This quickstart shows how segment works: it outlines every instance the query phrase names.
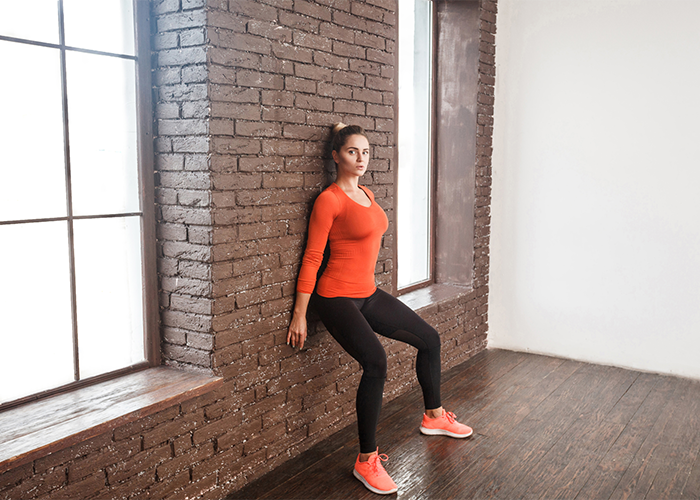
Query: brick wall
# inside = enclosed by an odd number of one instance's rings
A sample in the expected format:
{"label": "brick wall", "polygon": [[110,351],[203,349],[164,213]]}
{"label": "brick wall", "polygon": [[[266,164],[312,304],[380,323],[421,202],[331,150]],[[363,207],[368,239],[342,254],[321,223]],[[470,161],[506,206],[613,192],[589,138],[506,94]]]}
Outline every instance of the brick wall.
{"label": "brick wall", "polygon": [[[376,268],[378,284],[390,291],[393,271],[395,106],[396,0],[208,0],[152,0],[153,25],[159,272],[161,287],[163,355],[166,364],[207,369],[226,378],[223,388],[0,475],[0,498],[221,498],[354,421],[354,398],[360,366],[334,343],[318,322],[311,321],[308,347],[299,354],[284,342],[310,209],[327,178],[329,126],[338,121],[357,123],[367,128],[374,155],[363,183],[371,188],[390,219]],[[486,346],[490,203],[496,2],[483,0],[481,10],[481,48],[478,122],[473,290],[419,311],[442,335],[444,369],[457,365]],[[388,400],[416,386],[413,348],[385,340],[390,366],[385,396]]]}
{"label": "brick wall", "polygon": [[155,113],[155,148],[158,258],[162,331],[162,356],[167,364],[212,368],[214,337],[212,330],[213,317],[212,244],[213,237],[212,184],[210,169],[210,105],[208,75],[207,9],[204,1],[189,0],[156,0],[152,2],[153,24],[156,32],[153,38],[153,74]]}

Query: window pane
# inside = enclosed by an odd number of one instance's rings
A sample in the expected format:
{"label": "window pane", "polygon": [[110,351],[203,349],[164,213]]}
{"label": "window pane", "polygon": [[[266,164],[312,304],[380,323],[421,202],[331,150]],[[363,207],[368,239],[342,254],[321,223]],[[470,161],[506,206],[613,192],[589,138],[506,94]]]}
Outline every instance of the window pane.
{"label": "window pane", "polygon": [[2,14],[0,18],[0,35],[58,44],[59,40],[58,19],[58,0],[15,0],[15,1],[2,1]]}
{"label": "window pane", "polygon": [[399,144],[398,197],[397,215],[398,219],[398,287],[402,288],[430,279],[431,167],[431,137],[432,25],[432,6],[429,0],[415,0],[412,5],[408,3],[399,10]]}
{"label": "window pane", "polygon": [[67,75],[69,130],[71,147],[71,172],[74,215],[81,215],[132,212],[139,211],[137,156],[137,136],[135,86],[135,63],[131,60],[73,52],[67,52]]}
{"label": "window pane", "polygon": [[81,378],[90,377],[137,363],[145,360],[143,337],[140,217],[81,220],[75,221],[74,231],[75,237],[76,274],[79,351]]}
{"label": "window pane", "polygon": [[2,345],[0,360],[0,403],[13,400],[72,382],[73,377],[71,310],[67,228],[66,222],[41,223],[9,225],[0,226],[0,260],[3,269],[0,290],[0,313],[2,320],[0,327]]}
{"label": "window pane", "polygon": [[61,106],[60,55],[58,49],[33,46],[19,43],[0,41],[0,68],[13,68],[13,76],[0,79],[0,164],[0,220],[15,220],[66,216],[65,177],[62,110]]}
{"label": "window pane", "polygon": [[132,0],[64,0],[64,25],[66,42],[68,46],[121,54],[134,55],[134,32],[133,23]]}

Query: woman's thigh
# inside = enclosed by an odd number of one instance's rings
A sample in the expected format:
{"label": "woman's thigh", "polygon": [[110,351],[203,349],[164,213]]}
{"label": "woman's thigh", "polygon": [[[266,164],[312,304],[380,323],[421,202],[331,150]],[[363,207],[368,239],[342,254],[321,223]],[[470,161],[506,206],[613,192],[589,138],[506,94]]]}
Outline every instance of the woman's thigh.
{"label": "woman's thigh", "polygon": [[312,299],[312,305],[329,332],[341,346],[349,354],[360,363],[368,376],[379,377],[385,377],[387,366],[384,348],[358,306],[363,301],[341,297],[333,298],[326,298],[313,294]]}
{"label": "woman's thigh", "polygon": [[416,313],[397,298],[377,288],[377,292],[365,301],[361,311],[372,329],[381,335],[408,343],[418,349],[433,348],[439,347],[440,343],[439,334]]}

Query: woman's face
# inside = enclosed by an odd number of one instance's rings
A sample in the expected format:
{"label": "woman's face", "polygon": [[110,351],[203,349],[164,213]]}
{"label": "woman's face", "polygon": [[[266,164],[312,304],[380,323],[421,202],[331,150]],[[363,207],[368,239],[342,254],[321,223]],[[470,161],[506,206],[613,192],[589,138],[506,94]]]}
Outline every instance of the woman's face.
{"label": "woman's face", "polygon": [[337,169],[338,177],[345,176],[355,176],[359,177],[363,175],[367,168],[370,154],[369,147],[369,143],[366,137],[356,134],[348,137],[346,143],[341,147],[340,152],[332,151],[333,158],[337,165]]}

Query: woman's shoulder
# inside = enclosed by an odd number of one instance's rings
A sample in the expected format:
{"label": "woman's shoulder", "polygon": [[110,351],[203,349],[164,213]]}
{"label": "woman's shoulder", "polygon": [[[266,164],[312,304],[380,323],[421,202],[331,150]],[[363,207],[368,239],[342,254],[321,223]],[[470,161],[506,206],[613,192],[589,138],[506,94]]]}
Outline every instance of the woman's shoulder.
{"label": "woman's shoulder", "polygon": [[317,198],[314,204],[314,207],[322,207],[328,209],[341,210],[343,197],[341,197],[339,192],[340,188],[335,184],[333,183],[322,191]]}
{"label": "woman's shoulder", "polygon": [[340,201],[342,198],[340,193],[341,189],[337,184],[333,183],[328,186],[319,194],[318,199],[333,200]]}

